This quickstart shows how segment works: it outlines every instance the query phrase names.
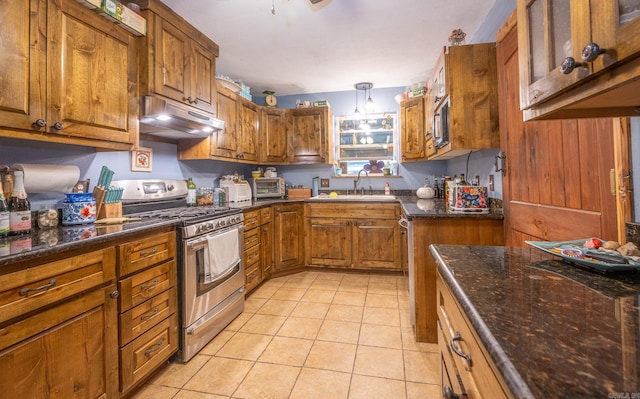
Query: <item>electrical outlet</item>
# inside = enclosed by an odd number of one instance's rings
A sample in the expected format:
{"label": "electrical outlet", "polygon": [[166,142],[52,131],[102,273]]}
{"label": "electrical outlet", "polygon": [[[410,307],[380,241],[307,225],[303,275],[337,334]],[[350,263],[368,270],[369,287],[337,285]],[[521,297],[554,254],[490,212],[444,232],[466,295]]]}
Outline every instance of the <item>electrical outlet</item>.
{"label": "electrical outlet", "polygon": [[491,174],[489,176],[489,189],[490,191],[494,191],[495,186],[494,185],[494,176],[495,175]]}
{"label": "electrical outlet", "polygon": [[328,188],[330,184],[330,179],[326,178],[322,178],[321,180],[320,178],[320,186],[324,188]]}

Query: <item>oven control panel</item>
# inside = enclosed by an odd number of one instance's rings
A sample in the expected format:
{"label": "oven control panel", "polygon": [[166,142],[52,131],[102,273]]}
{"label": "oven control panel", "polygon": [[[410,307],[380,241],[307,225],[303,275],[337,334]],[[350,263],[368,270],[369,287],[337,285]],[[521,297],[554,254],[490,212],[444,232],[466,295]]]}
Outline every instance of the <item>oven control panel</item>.
{"label": "oven control panel", "polygon": [[233,215],[215,217],[210,220],[204,221],[184,227],[185,235],[187,237],[199,236],[211,232],[223,229],[235,225],[243,223],[244,217],[242,213],[232,214]]}

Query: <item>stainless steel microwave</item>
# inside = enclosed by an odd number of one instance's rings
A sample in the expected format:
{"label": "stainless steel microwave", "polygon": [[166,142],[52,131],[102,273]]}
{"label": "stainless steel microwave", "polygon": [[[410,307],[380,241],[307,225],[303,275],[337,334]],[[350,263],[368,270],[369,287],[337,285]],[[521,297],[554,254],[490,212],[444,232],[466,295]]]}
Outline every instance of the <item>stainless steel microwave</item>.
{"label": "stainless steel microwave", "polygon": [[278,178],[254,178],[253,181],[253,191],[252,189],[254,199],[265,198],[284,198],[285,194],[285,183],[284,178],[276,177]]}
{"label": "stainless steel microwave", "polygon": [[447,97],[435,110],[433,117],[432,128],[432,133],[433,143],[436,148],[441,148],[449,144],[449,97]]}

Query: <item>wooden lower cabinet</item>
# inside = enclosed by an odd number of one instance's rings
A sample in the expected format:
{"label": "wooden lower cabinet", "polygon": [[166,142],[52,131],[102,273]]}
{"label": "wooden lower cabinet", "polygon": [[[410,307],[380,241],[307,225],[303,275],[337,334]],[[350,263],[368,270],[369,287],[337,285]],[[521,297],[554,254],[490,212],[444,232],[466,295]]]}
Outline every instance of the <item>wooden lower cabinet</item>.
{"label": "wooden lower cabinet", "polygon": [[434,218],[419,217],[412,220],[413,242],[408,243],[413,246],[415,301],[415,335],[418,342],[438,343],[436,303],[436,264],[428,248],[430,244],[493,245],[500,246],[504,244],[503,220],[468,217]]}
{"label": "wooden lower cabinet", "polygon": [[328,203],[307,203],[306,222],[307,233],[306,244],[306,264],[312,266],[322,266],[361,269],[367,269],[400,270],[402,266],[402,248],[400,227],[398,223],[400,208],[399,204],[363,203],[350,203],[346,204]]}
{"label": "wooden lower cabinet", "polygon": [[475,330],[465,316],[459,305],[438,273],[436,286],[437,290],[438,343],[442,361],[442,386],[444,397],[465,397],[469,399],[506,399],[508,396],[504,387],[506,385],[494,371],[495,367],[491,361],[487,349],[480,343]]}
{"label": "wooden lower cabinet", "polygon": [[303,242],[304,228],[304,207],[303,203],[289,203],[274,206],[274,216],[273,233],[274,239],[273,254],[274,258],[273,273],[293,270],[301,266],[304,260],[304,251]]}
{"label": "wooden lower cabinet", "polygon": [[118,287],[120,292],[119,305],[119,338],[120,392],[123,396],[127,394],[174,354],[178,348],[177,289],[176,246],[176,238],[174,230],[140,236],[118,246],[119,255],[118,274]]}
{"label": "wooden lower cabinet", "polygon": [[259,209],[244,212],[244,223],[245,227],[244,236],[244,253],[243,253],[245,265],[245,290],[249,292],[259,285],[262,281],[270,276],[273,264],[273,230],[272,225],[273,213],[272,208],[270,206]]}
{"label": "wooden lower cabinet", "polygon": [[117,315],[117,292],[115,283],[115,248],[109,247],[103,249],[73,256],[62,254],[60,260],[31,265],[17,266],[14,272],[0,274],[0,383],[0,396],[8,398],[58,399],[77,398],[116,398],[118,394]]}

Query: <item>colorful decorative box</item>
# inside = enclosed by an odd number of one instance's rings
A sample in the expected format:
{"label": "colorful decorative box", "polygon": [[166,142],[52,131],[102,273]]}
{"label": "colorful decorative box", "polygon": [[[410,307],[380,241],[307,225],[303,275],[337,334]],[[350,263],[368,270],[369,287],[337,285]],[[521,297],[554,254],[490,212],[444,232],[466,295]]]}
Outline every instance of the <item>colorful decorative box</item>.
{"label": "colorful decorative box", "polygon": [[456,211],[479,212],[489,212],[489,203],[486,186],[454,186],[452,210]]}

